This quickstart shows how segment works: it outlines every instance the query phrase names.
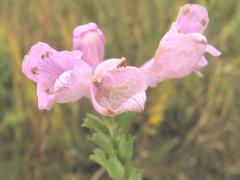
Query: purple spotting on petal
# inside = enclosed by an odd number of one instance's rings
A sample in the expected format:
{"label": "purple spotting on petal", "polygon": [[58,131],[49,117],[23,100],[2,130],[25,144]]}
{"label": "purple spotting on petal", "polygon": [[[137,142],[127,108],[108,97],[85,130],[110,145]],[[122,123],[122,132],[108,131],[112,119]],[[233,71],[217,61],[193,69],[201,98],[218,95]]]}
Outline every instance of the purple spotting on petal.
{"label": "purple spotting on petal", "polygon": [[186,4],[180,8],[176,21],[174,24],[179,31],[186,34],[187,33],[203,33],[207,26],[209,21],[208,14],[206,8],[200,5],[194,4]]}
{"label": "purple spotting on petal", "polygon": [[39,63],[45,59],[45,58],[50,56],[57,52],[57,51],[52,48],[47,44],[45,43],[40,42],[32,46],[31,50],[29,51],[28,55],[25,55],[22,66],[22,71],[27,77],[36,82],[38,78],[39,70]]}
{"label": "purple spotting on petal", "polygon": [[140,112],[144,109],[144,105],[146,100],[146,96],[145,92],[147,88],[147,74],[142,70],[138,68],[126,65],[126,58],[120,59],[113,59],[107,60],[100,64],[96,69],[94,73],[92,81],[91,90],[92,103],[95,109],[100,113],[104,115],[116,115],[126,111],[131,111]]}
{"label": "purple spotting on petal", "polygon": [[73,51],[71,52],[67,51],[63,51],[55,54],[46,60],[41,62],[39,67],[40,71],[39,78],[39,83],[45,84],[45,87],[49,89],[50,95],[55,94],[55,101],[59,103],[73,102],[79,100],[83,96],[89,97],[90,95],[88,90],[92,74],[92,69],[90,66],[80,59],[82,55],[82,51]]}
{"label": "purple spotting on petal", "polygon": [[41,83],[38,83],[37,86],[37,90],[38,102],[38,106],[40,110],[50,110],[52,108],[54,101],[55,95],[50,92],[50,90]]}
{"label": "purple spotting on petal", "polygon": [[39,109],[44,110],[50,110],[55,102],[62,103],[71,102],[79,100],[82,96],[90,97],[90,93],[89,89],[92,75],[92,67],[90,66],[82,60],[83,53],[79,50],[71,51],[63,51],[59,52],[53,49],[48,45],[44,43],[38,43],[32,47],[28,55],[25,56],[22,67],[25,75],[37,83],[37,89],[38,103]]}
{"label": "purple spotting on petal", "polygon": [[73,32],[73,44],[75,49],[80,50],[83,52],[83,60],[88,63],[88,64],[94,68],[96,68],[97,65],[103,61],[104,55],[105,38],[103,32],[98,27],[95,23],[90,23],[82,25],[81,25],[75,28]]}

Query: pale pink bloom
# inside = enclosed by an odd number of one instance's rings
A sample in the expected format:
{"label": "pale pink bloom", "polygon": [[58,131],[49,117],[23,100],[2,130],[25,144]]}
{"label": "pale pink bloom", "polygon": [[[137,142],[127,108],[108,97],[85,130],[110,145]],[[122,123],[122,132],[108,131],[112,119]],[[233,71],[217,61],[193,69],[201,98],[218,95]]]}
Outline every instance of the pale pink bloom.
{"label": "pale pink bloom", "polygon": [[198,33],[187,33],[189,34],[179,33],[175,28],[171,28],[170,32],[167,32],[160,42],[159,46],[156,52],[154,57],[142,66],[142,70],[143,69],[158,76],[158,80],[156,83],[162,81],[166,79],[181,78],[186,76],[193,72],[197,72],[201,76],[199,69],[207,65],[207,61],[204,57],[205,52],[208,52],[214,56],[219,56],[221,53],[216,49],[210,45],[207,44],[207,39],[202,34]]}
{"label": "pale pink bloom", "polygon": [[207,26],[209,21],[208,14],[206,8],[200,5],[194,4],[186,4],[180,8],[177,18],[174,24],[178,30],[179,32],[186,33],[203,33]]}
{"label": "pale pink bloom", "polygon": [[[32,49],[37,49],[38,53],[34,53],[37,51],[30,50],[29,55],[25,56],[26,60],[25,58],[23,65],[23,72],[27,75],[25,72],[30,72],[29,68],[34,68],[38,74],[33,74],[36,76],[27,76],[29,77],[37,82],[37,89],[38,103],[39,109],[43,109],[50,110],[54,102],[62,103],[71,102],[79,100],[83,96],[90,97],[89,91],[89,87],[92,74],[92,68],[86,63],[82,59],[82,51],[63,51],[59,52],[55,50],[49,51],[50,47],[46,43],[43,47],[43,43],[39,43],[34,45]],[[45,47],[48,47],[47,51]],[[35,62],[37,59],[37,63]]]}
{"label": "pale pink bloom", "polygon": [[208,44],[206,37],[201,34],[205,29],[209,21],[208,16],[207,10],[203,7],[199,5],[193,4],[185,4],[180,10],[177,19],[175,23],[173,23],[170,29],[164,36],[160,42],[159,46],[153,58],[146,62],[141,68],[153,74],[157,75],[158,79],[155,83],[156,84],[166,79],[181,78],[186,76],[192,73],[192,72],[196,72],[198,76],[203,76],[199,70],[207,65],[208,63],[204,56],[205,52],[207,52],[216,57],[221,55],[221,52],[214,47]]}
{"label": "pale pink bloom", "polygon": [[75,49],[80,50],[83,52],[83,60],[93,67],[95,69],[97,65],[103,61],[104,56],[104,52],[105,40],[103,32],[101,31],[95,23],[87,23],[89,24],[81,25],[79,26],[74,29],[73,34],[73,44]]}
{"label": "pale pink bloom", "polygon": [[103,62],[97,67],[94,73],[92,80],[91,91],[91,95],[92,103],[95,109],[100,113],[104,115],[116,115],[126,111],[130,111],[139,112],[143,111],[146,99],[147,80],[148,76],[144,71],[138,68],[131,66],[126,66],[126,58],[120,59],[110,59]]}

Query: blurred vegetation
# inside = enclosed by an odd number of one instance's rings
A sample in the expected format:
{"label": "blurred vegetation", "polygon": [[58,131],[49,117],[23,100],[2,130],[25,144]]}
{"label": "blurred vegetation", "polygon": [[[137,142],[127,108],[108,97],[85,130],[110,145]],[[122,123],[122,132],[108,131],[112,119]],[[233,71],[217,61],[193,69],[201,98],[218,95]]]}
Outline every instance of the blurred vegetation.
{"label": "blurred vegetation", "polygon": [[[86,138],[87,131],[80,126],[87,112],[95,113],[88,100],[84,99],[75,103],[60,105],[56,104],[50,112],[39,111],[37,107],[36,90],[34,83],[27,79],[21,72],[21,65],[23,57],[34,43],[41,41],[46,42],[59,50],[72,49],[71,33],[74,27],[94,20],[104,31],[107,41],[105,58],[125,56],[131,65],[140,65],[154,54],[160,39],[169,28],[171,23],[176,17],[179,7],[187,2],[200,3],[208,8],[210,20],[206,33],[209,42],[222,50],[223,54],[217,61],[207,55],[210,64],[203,70],[205,78],[198,78],[195,74],[184,79],[167,81],[148,91],[148,99],[145,112],[137,115],[131,129],[137,137],[135,157],[135,163],[145,171],[145,180],[173,179],[180,180],[197,179],[201,180],[222,179],[240,179],[240,57],[240,1],[234,0],[199,0],[193,1],[175,0],[52,0],[0,0],[0,103],[0,179],[7,180],[19,179],[24,180],[80,179],[87,180],[100,168],[96,164],[90,161],[88,156],[93,148]],[[109,179],[103,175],[102,180]]]}

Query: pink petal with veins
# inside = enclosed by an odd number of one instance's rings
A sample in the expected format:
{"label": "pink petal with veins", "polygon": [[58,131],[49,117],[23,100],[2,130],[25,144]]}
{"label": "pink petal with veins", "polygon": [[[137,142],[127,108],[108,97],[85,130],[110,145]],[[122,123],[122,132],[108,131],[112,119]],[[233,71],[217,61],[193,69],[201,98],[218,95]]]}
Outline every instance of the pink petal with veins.
{"label": "pink petal with veins", "polygon": [[93,82],[91,87],[91,91],[92,101],[93,105],[98,112],[104,115],[116,115],[126,111],[133,111],[140,112],[144,109],[144,105],[146,100],[145,90],[147,89],[147,77],[146,73],[142,70],[138,68],[130,66],[126,66],[125,61],[125,59],[112,59],[104,62],[97,67],[93,77]]}
{"label": "pink petal with veins", "polygon": [[[29,55],[25,56],[23,64],[23,71],[25,75],[36,81],[37,85],[37,89],[38,103],[39,109],[43,109],[50,110],[54,102],[63,103],[75,101],[79,100],[83,96],[90,97],[90,93],[89,88],[91,80],[92,74],[92,68],[86,63],[82,59],[83,54],[80,50],[72,51],[64,51],[58,52],[45,43],[38,43],[34,45],[30,51]],[[32,67],[37,73],[31,75]]]}
{"label": "pink petal with veins", "polygon": [[83,60],[88,63],[88,64],[94,68],[96,68],[97,65],[103,61],[104,55],[105,38],[103,32],[98,27],[95,23],[87,23],[89,24],[81,25],[79,26],[74,29],[73,34],[73,42],[74,48],[82,51],[83,53]]}
{"label": "pink petal with veins", "polygon": [[36,82],[38,78],[39,70],[39,62],[41,62],[44,58],[45,57],[52,54],[56,53],[57,51],[52,48],[47,44],[46,43],[38,42],[37,44],[33,45],[30,51],[29,51],[28,55],[25,55],[22,66],[22,71],[27,77]]}

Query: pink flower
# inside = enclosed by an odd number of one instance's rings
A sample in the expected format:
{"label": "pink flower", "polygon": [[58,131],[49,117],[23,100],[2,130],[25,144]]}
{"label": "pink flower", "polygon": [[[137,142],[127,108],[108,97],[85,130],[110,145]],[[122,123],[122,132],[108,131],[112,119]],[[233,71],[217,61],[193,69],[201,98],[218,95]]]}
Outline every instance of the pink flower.
{"label": "pink flower", "polygon": [[152,78],[146,73],[142,70],[138,68],[130,66],[126,66],[126,59],[112,59],[104,61],[103,62],[105,40],[102,32],[95,23],[90,23],[76,27],[73,33],[73,41],[75,49],[81,50],[83,53],[83,57],[84,61],[91,65],[93,69],[95,69],[92,79],[90,88],[91,96],[91,100],[94,107],[98,112],[104,115],[116,115],[126,111],[135,111],[139,112],[143,110],[146,99],[145,91],[147,87],[147,83],[150,84],[152,83]]}
{"label": "pink flower", "polygon": [[91,90],[91,97],[92,103],[95,109],[100,113],[104,115],[116,115],[126,111],[132,111],[139,112],[143,111],[146,99],[146,94],[145,92],[147,88],[147,80],[148,76],[142,69],[131,66],[126,66],[126,58],[121,59],[109,59],[98,65],[95,71],[92,79]]}
{"label": "pink flower", "polygon": [[195,4],[186,4],[180,8],[176,21],[174,24],[179,32],[185,33],[203,33],[207,26],[209,21],[208,14],[208,13],[205,7]]}
{"label": "pink flower", "polygon": [[62,103],[71,102],[79,100],[83,96],[89,96],[89,90],[90,81],[92,73],[92,68],[82,60],[82,51],[63,51],[59,52],[53,49],[48,45],[44,43],[38,43],[32,47],[28,55],[25,56],[22,67],[24,74],[28,77],[33,80],[37,83],[37,89],[38,103],[39,109],[43,109],[50,110],[54,102]]}
{"label": "pink flower", "polygon": [[[197,5],[185,4],[180,10],[179,14],[175,23],[173,23],[169,31],[164,36],[160,42],[159,46],[153,58],[144,64],[141,68],[152,74],[157,77],[158,80],[154,83],[156,84],[166,79],[182,78],[192,73],[192,72],[196,72],[199,76],[203,76],[199,70],[207,65],[208,63],[204,56],[205,52],[207,52],[214,56],[220,56],[221,52],[214,47],[208,44],[206,37],[201,34],[206,27],[208,20],[208,15],[206,9],[201,6]],[[206,21],[206,23],[201,23],[201,21]]]}
{"label": "pink flower", "polygon": [[79,26],[74,29],[73,34],[73,44],[75,49],[80,50],[83,52],[83,60],[86,62],[95,69],[97,65],[103,61],[104,56],[104,52],[105,40],[103,32],[101,31],[95,23],[87,23],[89,24],[81,25]]}

